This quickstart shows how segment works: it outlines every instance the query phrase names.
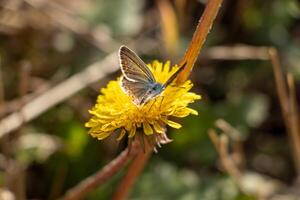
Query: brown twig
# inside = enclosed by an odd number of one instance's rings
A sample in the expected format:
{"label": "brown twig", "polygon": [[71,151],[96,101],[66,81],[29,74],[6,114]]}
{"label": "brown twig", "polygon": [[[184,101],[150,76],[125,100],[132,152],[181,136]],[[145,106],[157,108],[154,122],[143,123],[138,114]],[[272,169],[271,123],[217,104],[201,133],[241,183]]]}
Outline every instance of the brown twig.
{"label": "brown twig", "polygon": [[289,116],[289,99],[288,95],[286,82],[285,77],[283,74],[279,59],[278,53],[276,49],[274,48],[269,48],[269,54],[272,64],[275,80],[277,92],[279,97],[280,104],[283,115],[283,119],[288,130],[289,130]]}
{"label": "brown twig", "polygon": [[297,172],[298,178],[300,175],[300,142],[299,129],[298,125],[299,121],[297,121],[298,115],[295,93],[294,82],[291,75],[287,83],[281,67],[277,50],[274,48],[270,48],[269,53],[272,64],[275,80],[277,92],[278,94],[284,122],[286,126],[288,134],[290,135],[290,140],[293,150],[293,154],[295,163],[295,167]]}
{"label": "brown twig", "polygon": [[244,167],[245,163],[245,158],[243,144],[244,139],[240,131],[232,126],[226,121],[223,119],[219,119],[215,121],[215,123],[216,127],[220,128],[223,132],[225,134],[233,141],[232,144],[233,151],[232,156],[232,160],[233,158],[234,162],[240,169]]}
{"label": "brown twig", "polygon": [[296,161],[298,168],[297,170],[298,174],[298,178],[300,175],[300,136],[299,117],[299,112],[296,97],[295,84],[294,79],[292,74],[288,74],[287,79],[288,83],[289,95],[290,115],[289,119],[290,125],[290,131],[293,142],[293,145],[295,150],[296,158],[295,163]]}
{"label": "brown twig", "polygon": [[0,107],[4,106],[5,99],[4,96],[5,96],[4,89],[4,85],[3,74],[2,70],[3,70],[2,64],[2,60],[0,58]]}
{"label": "brown twig", "polygon": [[177,79],[177,83],[183,83],[188,77],[196,61],[202,47],[211,28],[215,18],[216,17],[222,2],[222,0],[209,0],[207,4],[203,14],[200,19],[197,26],[191,41],[187,50],[183,57],[179,63],[180,66],[184,65],[186,62],[186,66],[184,70],[179,74]]}
{"label": "brown twig", "polygon": [[235,141],[242,140],[242,137],[240,132],[229,124],[228,122],[223,119],[217,119],[215,122],[216,127],[217,127],[222,130],[225,134],[233,140]]}
{"label": "brown twig", "polygon": [[208,48],[202,55],[201,53],[201,58],[211,59],[224,60],[269,60],[270,58],[268,52],[269,47],[260,47],[241,44],[236,44],[238,45],[228,46],[217,46]]}
{"label": "brown twig", "polygon": [[72,188],[68,190],[64,196],[59,199],[61,200],[74,200],[81,199],[86,196],[86,195],[97,187],[98,187],[105,182],[111,177],[123,168],[128,161],[134,156],[135,156],[140,149],[138,142],[134,142],[132,147],[130,151],[130,154],[128,148],[123,151],[120,155],[96,173],[88,177],[79,183],[79,184]]}
{"label": "brown twig", "polygon": [[217,151],[220,156],[220,159],[223,166],[226,171],[237,183],[240,183],[241,177],[241,173],[237,166],[232,159],[228,150],[228,136],[227,136],[224,134],[222,134],[219,138],[216,133],[213,129],[210,129],[208,132],[209,136],[215,147]]}
{"label": "brown twig", "polygon": [[134,159],[129,168],[126,175],[125,176],[122,180],[115,192],[112,199],[115,200],[123,200],[127,199],[138,177],[141,173],[145,166],[151,155],[153,150],[152,149],[154,148],[150,148],[148,143],[146,141],[145,144],[145,151],[141,149],[140,150],[138,154]]}

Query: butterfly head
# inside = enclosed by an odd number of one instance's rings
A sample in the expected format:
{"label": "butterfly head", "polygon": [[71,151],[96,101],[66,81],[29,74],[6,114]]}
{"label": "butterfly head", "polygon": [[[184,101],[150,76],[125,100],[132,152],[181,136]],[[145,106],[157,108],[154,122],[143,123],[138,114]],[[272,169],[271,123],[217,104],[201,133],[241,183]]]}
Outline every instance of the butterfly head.
{"label": "butterfly head", "polygon": [[153,86],[150,88],[149,93],[150,97],[151,95],[151,99],[157,96],[161,93],[162,93],[165,88],[164,87],[164,86],[159,83],[153,83]]}
{"label": "butterfly head", "polygon": [[153,99],[162,93],[165,88],[164,87],[164,86],[159,83],[158,83],[154,82],[156,83],[151,83],[148,90],[144,96],[140,100],[139,104],[142,105],[149,101],[149,100]]}
{"label": "butterfly head", "polygon": [[153,85],[150,90],[152,92],[150,93],[157,94],[155,93],[159,94],[165,89],[164,86],[159,83],[153,83]]}

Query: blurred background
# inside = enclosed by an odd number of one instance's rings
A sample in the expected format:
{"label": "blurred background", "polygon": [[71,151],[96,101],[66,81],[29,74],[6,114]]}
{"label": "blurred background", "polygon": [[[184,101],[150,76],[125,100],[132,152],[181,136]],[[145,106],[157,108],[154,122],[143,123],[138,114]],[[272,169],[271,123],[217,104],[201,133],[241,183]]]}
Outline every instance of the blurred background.
{"label": "blurred background", "polygon": [[[88,110],[93,106],[101,88],[121,74],[117,59],[110,65],[109,56],[115,55],[120,45],[125,44],[136,51],[147,64],[155,58],[163,62],[170,60],[172,64],[176,64],[184,54],[199,19],[205,7],[206,0],[73,0],[1,0],[0,5],[0,129],[0,196],[11,199],[56,199],[67,190],[88,176],[94,173],[118,155],[123,146],[116,142],[114,136],[101,142],[89,136],[84,124],[89,118]],[[202,95],[203,99],[191,105],[199,112],[199,116],[190,116],[182,120],[176,120],[184,126],[180,130],[169,129],[168,133],[173,142],[160,148],[157,154],[153,155],[131,194],[130,199],[155,200],[171,199],[188,200],[200,199],[211,200],[253,200],[273,193],[291,200],[297,193],[297,162],[293,138],[289,138],[276,89],[272,66],[266,47],[273,46],[277,48],[284,75],[288,72],[295,80],[295,90],[300,96],[300,3],[296,0],[225,0],[191,75],[194,85],[193,91]],[[127,170],[123,170],[102,186],[90,193],[86,199],[110,199],[118,183]],[[216,149],[207,132],[214,136],[228,135],[221,141],[229,143],[228,152]],[[99,64],[90,81],[87,71],[95,68],[94,63]],[[223,167],[225,160],[234,161],[235,166]],[[46,93],[38,102],[33,100]]]}

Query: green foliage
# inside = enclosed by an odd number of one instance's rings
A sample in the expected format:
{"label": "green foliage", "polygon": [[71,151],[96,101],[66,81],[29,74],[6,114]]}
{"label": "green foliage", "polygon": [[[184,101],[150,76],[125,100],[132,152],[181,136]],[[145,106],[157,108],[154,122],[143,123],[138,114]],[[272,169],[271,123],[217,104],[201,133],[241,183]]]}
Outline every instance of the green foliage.
{"label": "green foliage", "polygon": [[137,33],[140,29],[142,24],[142,11],[143,1],[135,0],[112,0],[108,1],[104,0],[94,0],[95,4],[92,10],[85,14],[88,20],[89,20],[96,24],[103,23],[107,25],[112,29],[113,33],[118,36],[123,35],[133,34]]}
{"label": "green foliage", "polygon": [[236,197],[240,196],[239,192],[236,185],[232,181],[230,178],[224,176],[216,175],[209,177],[204,176],[200,176],[195,172],[191,170],[183,168],[177,168],[171,165],[160,160],[155,160],[154,164],[150,165],[144,174],[141,176],[139,181],[138,181],[131,197],[131,199],[138,200],[148,200],[153,199],[162,200],[166,199],[187,200],[203,199],[210,200],[216,200],[239,199]]}
{"label": "green foliage", "polygon": [[83,151],[87,144],[88,139],[86,134],[86,130],[82,125],[81,123],[73,123],[75,124],[71,124],[69,130],[67,130],[66,147],[67,154],[75,159],[79,157],[83,152]]}

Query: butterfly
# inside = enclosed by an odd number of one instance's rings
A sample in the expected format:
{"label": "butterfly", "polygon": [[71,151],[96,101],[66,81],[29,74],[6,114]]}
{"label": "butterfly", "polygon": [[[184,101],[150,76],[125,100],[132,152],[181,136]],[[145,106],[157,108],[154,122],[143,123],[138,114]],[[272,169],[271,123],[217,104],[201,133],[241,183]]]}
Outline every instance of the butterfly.
{"label": "butterfly", "polygon": [[123,75],[121,79],[120,84],[122,89],[125,93],[133,98],[132,100],[135,105],[140,106],[145,104],[152,99],[153,99],[162,93],[166,88],[177,76],[184,68],[185,64],[180,68],[163,84],[161,84],[156,81],[154,76],[150,70],[147,66],[136,53],[131,50],[124,45],[120,47],[119,51],[120,65]]}

